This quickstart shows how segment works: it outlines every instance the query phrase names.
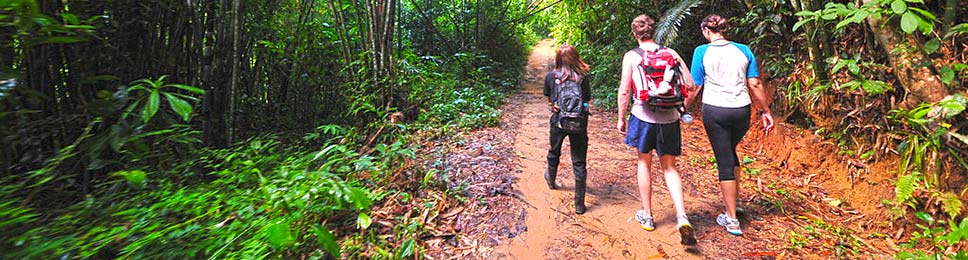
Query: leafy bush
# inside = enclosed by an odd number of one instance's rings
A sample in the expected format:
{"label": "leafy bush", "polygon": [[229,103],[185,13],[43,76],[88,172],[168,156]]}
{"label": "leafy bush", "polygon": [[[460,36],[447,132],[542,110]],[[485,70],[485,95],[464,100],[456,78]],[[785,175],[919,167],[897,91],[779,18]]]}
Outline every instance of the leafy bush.
{"label": "leafy bush", "polygon": [[[206,257],[215,258],[290,258],[298,256],[322,257],[328,253],[318,250],[324,247],[331,255],[339,255],[339,245],[332,230],[346,230],[355,224],[365,229],[368,225],[366,211],[379,196],[370,192],[356,177],[363,174],[376,176],[400,161],[375,159],[413,156],[407,149],[376,149],[374,155],[362,155],[345,145],[331,144],[316,152],[300,152],[285,148],[271,137],[252,139],[233,148],[201,151],[172,169],[143,168],[115,172],[113,180],[103,184],[103,191],[65,210],[49,221],[40,221],[29,208],[16,207],[9,201],[0,204],[0,228],[13,223],[36,225],[21,234],[4,234],[10,239],[3,242],[4,256],[11,258],[46,258],[69,257],[92,258],[161,258],[180,259]],[[196,173],[205,168],[205,174]],[[5,186],[6,190],[17,187]]]}
{"label": "leafy bush", "polygon": [[[494,125],[500,120],[500,114],[497,109],[506,95],[505,91],[512,87],[512,79],[496,77],[492,73],[494,61],[482,55],[476,55],[468,53],[459,53],[447,61],[441,61],[434,57],[410,57],[406,71],[406,76],[401,79],[402,83],[410,88],[409,98],[412,103],[420,104],[422,108],[417,118],[418,122],[431,125],[454,125],[460,128],[474,128]],[[462,76],[454,78],[454,74]],[[474,64],[485,64],[479,66]]]}

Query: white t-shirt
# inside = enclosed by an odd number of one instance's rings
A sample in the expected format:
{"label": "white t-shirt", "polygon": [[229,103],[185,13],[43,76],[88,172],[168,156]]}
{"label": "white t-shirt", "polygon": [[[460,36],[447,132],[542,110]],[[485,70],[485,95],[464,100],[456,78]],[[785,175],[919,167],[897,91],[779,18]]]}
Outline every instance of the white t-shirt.
{"label": "white t-shirt", "polygon": [[737,108],[746,106],[751,104],[751,100],[746,83],[746,79],[759,77],[756,59],[747,45],[731,42],[712,44],[705,44],[696,48],[692,62],[691,73],[696,85],[703,87],[703,104],[726,108]]}

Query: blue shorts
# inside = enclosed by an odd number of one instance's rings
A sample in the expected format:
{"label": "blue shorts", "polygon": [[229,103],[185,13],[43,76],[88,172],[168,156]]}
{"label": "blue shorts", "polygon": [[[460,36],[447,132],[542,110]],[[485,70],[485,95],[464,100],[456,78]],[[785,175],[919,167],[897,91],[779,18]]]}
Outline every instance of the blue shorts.
{"label": "blue shorts", "polygon": [[625,143],[633,147],[637,148],[639,153],[647,153],[654,149],[659,156],[666,155],[670,155],[677,156],[681,155],[681,133],[680,124],[678,121],[666,124],[654,124],[643,121],[634,116],[630,116],[625,139]]}

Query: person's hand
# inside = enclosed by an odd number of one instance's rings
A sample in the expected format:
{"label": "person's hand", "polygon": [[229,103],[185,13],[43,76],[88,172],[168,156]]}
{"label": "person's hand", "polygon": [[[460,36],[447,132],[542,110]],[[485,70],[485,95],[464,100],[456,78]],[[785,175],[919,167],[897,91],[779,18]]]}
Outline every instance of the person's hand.
{"label": "person's hand", "polygon": [[773,129],[774,125],[774,120],[771,113],[770,112],[766,112],[761,115],[761,120],[762,118],[763,125],[767,133]]}
{"label": "person's hand", "polygon": [[617,125],[616,126],[618,130],[621,134],[625,134],[627,129],[627,120],[623,118],[619,118],[617,121]]}
{"label": "person's hand", "polygon": [[555,113],[559,112],[559,108],[556,103],[555,105],[553,102],[550,102],[548,103],[551,111]]}

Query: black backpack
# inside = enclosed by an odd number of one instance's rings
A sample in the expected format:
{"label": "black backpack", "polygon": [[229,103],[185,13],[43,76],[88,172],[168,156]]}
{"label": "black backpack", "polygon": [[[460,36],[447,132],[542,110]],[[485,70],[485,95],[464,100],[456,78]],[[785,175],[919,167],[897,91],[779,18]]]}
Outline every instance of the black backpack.
{"label": "black backpack", "polygon": [[556,73],[554,102],[559,109],[557,127],[568,133],[581,133],[585,131],[585,123],[588,110],[582,97],[581,79],[576,80],[570,79],[562,81],[560,73]]}

